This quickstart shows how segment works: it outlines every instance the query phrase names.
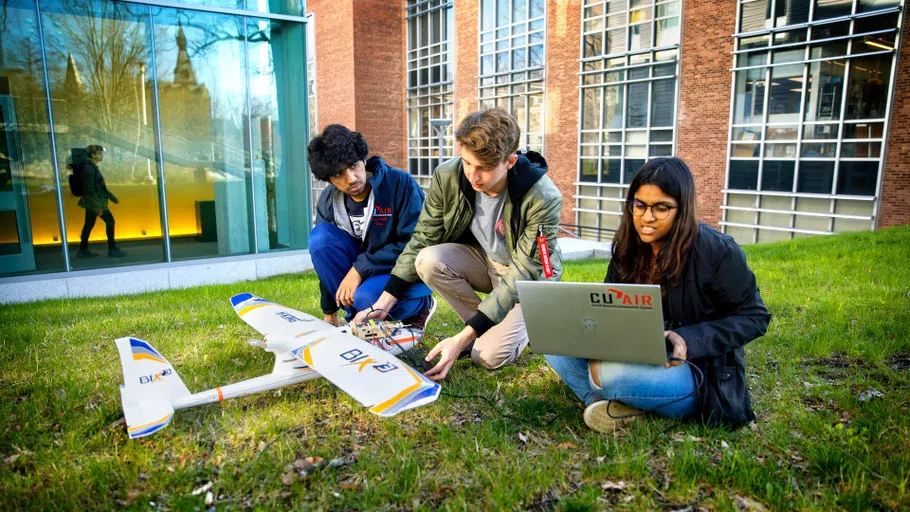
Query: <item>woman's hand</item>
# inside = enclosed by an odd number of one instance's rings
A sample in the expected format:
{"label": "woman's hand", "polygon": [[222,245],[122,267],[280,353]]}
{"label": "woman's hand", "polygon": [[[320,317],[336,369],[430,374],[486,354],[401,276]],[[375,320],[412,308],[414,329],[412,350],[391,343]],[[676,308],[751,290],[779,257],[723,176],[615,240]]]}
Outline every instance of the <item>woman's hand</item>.
{"label": "woman's hand", "polygon": [[428,363],[438,355],[442,356],[434,367],[426,371],[424,375],[433,380],[440,381],[445,379],[450,369],[463,349],[476,339],[476,333],[472,327],[468,326],[458,334],[452,337],[446,339],[437,344],[428,354],[425,359]]}
{"label": "woman's hand", "polygon": [[687,346],[685,340],[678,334],[672,331],[665,331],[664,334],[666,339],[671,343],[673,350],[671,357],[672,359],[663,366],[667,368],[680,365],[687,360]]}

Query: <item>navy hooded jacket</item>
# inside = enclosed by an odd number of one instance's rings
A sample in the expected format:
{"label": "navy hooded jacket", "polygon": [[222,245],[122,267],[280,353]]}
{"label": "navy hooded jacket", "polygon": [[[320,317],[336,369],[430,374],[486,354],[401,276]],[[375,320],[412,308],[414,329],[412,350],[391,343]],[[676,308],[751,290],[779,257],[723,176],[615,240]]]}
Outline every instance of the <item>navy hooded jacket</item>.
{"label": "navy hooded jacket", "polygon": [[[373,198],[373,208],[365,237],[361,244],[359,257],[355,261],[353,265],[364,281],[372,276],[390,273],[398,257],[409,241],[412,235],[422,208],[425,195],[421,188],[409,173],[388,166],[380,156],[373,156],[366,161],[366,172],[373,174],[368,180]],[[330,184],[323,191],[317,203],[316,224],[335,221],[333,202],[334,195],[343,193]],[[321,283],[321,305],[323,312],[330,313],[338,310],[335,298],[335,291],[326,289]]]}

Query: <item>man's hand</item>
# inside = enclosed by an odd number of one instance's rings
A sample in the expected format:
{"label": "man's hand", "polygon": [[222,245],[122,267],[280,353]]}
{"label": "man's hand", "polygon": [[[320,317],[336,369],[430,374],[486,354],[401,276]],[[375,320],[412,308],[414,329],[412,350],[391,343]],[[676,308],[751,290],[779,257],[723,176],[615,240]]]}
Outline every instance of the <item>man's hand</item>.
{"label": "man's hand", "polygon": [[340,326],[339,325],[339,322],[337,312],[329,314],[324,314],[324,321],[336,327]]}
{"label": "man's hand", "polygon": [[355,292],[361,283],[361,277],[359,273],[356,269],[352,267],[347,274],[339,286],[336,292],[336,303],[339,307],[343,306],[350,307],[353,305]]}
{"label": "man's hand", "polygon": [[425,359],[428,363],[438,355],[441,356],[436,365],[424,374],[428,378],[438,381],[444,380],[452,366],[457,359],[462,350],[477,338],[476,333],[472,327],[467,326],[458,334],[444,340],[439,343],[430,351]]}
{"label": "man's hand", "polygon": [[687,359],[687,345],[684,339],[678,334],[672,331],[665,331],[664,334],[666,339],[671,343],[673,350],[671,357],[676,359],[667,362],[663,367],[667,368],[680,365]]}
{"label": "man's hand", "polygon": [[104,210],[99,209],[97,212],[97,216],[100,217],[103,215],[104,211]]}
{"label": "man's hand", "polygon": [[389,293],[387,292],[383,292],[374,304],[369,308],[361,311],[357,313],[352,322],[359,324],[364,323],[369,319],[383,320],[388,316],[388,312],[391,311],[398,299]]}

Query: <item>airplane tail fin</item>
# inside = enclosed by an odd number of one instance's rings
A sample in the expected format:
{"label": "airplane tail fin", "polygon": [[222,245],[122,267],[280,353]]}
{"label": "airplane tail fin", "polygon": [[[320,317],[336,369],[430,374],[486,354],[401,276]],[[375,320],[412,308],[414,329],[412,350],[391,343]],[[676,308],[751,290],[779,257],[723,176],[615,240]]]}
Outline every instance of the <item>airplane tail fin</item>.
{"label": "airplane tail fin", "polygon": [[124,382],[120,387],[122,404],[129,437],[132,439],[149,435],[167,426],[173,417],[173,401],[190,395],[189,391],[169,362],[147,342],[134,338],[121,338],[116,340],[123,370]]}

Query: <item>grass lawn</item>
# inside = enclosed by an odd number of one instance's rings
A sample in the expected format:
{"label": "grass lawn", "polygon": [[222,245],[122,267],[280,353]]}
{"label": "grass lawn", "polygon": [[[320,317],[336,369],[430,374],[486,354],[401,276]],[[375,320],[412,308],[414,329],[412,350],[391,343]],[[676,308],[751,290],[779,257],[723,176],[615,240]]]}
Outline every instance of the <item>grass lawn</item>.
{"label": "grass lawn", "polygon": [[[767,335],[746,347],[747,367],[757,422],[734,432],[652,417],[641,418],[615,437],[591,432],[583,424],[580,405],[538,354],[524,353],[518,364],[492,374],[458,361],[437,403],[382,420],[322,379],[246,398],[179,411],[169,427],[152,436],[130,442],[123,426],[118,386],[123,380],[114,339],[130,334],[150,342],[171,361],[192,392],[270,372],[273,356],[244,343],[256,333],[236,317],[227,299],[243,290],[318,315],[318,283],[314,274],[284,276],[261,281],[114,298],[48,301],[0,309],[0,509],[206,509],[204,487],[210,483],[216,509],[525,509],[535,510],[640,509],[779,509],[854,510],[910,508],[910,294],[910,228],[901,228],[747,247],[746,252],[773,318]],[[425,338],[430,345],[460,329],[458,317],[443,303]],[[565,281],[601,281],[606,269],[605,260],[566,264]],[[307,457],[345,460],[338,466],[321,465],[302,478],[293,466],[307,467]],[[489,398],[454,398],[454,394]]]}

